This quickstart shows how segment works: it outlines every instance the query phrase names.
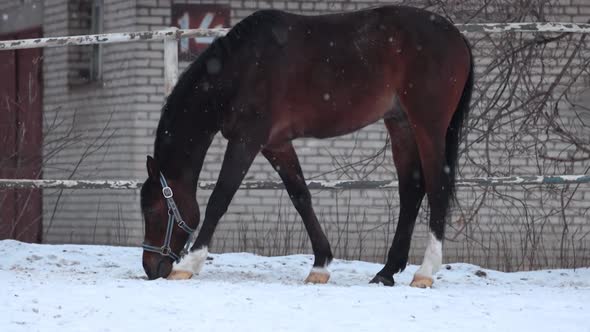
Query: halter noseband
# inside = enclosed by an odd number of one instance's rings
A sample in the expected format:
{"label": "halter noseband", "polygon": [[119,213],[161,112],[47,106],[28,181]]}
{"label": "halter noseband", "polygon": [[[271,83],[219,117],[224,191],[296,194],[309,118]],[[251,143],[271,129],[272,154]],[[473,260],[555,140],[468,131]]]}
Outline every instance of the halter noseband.
{"label": "halter noseband", "polygon": [[[182,218],[173,198],[173,194],[172,190],[168,185],[166,179],[160,171],[160,182],[162,186],[162,192],[168,207],[168,221],[164,244],[160,247],[149,245],[144,242],[142,245],[143,249],[150,252],[158,253],[163,256],[167,256],[171,258],[176,262],[179,262],[181,258],[187,253],[193,239],[194,234],[196,230],[187,225]],[[184,231],[189,234],[189,238],[186,243],[184,248],[179,255],[175,254],[172,250],[170,246],[171,239],[174,222]]]}

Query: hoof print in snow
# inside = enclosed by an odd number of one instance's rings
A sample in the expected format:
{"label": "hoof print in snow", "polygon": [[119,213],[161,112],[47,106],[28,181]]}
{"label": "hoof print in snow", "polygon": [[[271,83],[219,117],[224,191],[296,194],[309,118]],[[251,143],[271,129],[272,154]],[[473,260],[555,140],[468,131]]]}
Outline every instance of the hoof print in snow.
{"label": "hoof print in snow", "polygon": [[43,257],[36,255],[32,255],[26,258],[26,260],[30,262],[41,260]]}
{"label": "hoof print in snow", "polygon": [[372,284],[381,284],[389,287],[394,286],[395,283],[393,278],[392,277],[390,278],[379,275],[377,275],[369,282]]}
{"label": "hoof print in snow", "polygon": [[481,270],[477,270],[475,273],[475,275],[482,278],[487,277],[487,273]]}

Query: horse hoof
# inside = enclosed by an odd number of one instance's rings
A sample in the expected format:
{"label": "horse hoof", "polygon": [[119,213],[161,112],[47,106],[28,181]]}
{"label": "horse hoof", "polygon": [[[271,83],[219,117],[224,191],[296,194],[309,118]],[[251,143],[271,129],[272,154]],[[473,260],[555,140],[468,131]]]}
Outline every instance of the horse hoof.
{"label": "horse hoof", "polygon": [[167,278],[169,280],[184,280],[191,279],[193,275],[193,273],[189,271],[173,270]]}
{"label": "horse hoof", "polygon": [[420,288],[431,288],[433,284],[433,280],[432,278],[419,275],[414,275],[413,281],[412,281],[410,285],[411,287]]}
{"label": "horse hoof", "polygon": [[393,277],[385,277],[377,274],[370,282],[370,283],[377,284],[381,284],[385,286],[390,286],[388,287],[394,286],[395,283]]}
{"label": "horse hoof", "polygon": [[316,269],[314,268],[305,280],[305,283],[320,284],[326,284],[328,281],[330,277],[330,272],[325,269]]}

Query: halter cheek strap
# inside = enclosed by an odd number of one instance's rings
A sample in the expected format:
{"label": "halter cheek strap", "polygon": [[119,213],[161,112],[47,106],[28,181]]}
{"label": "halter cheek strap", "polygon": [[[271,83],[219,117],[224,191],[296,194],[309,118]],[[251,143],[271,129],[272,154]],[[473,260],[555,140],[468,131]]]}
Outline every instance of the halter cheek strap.
{"label": "halter cheek strap", "polygon": [[[164,242],[164,244],[160,247],[150,245],[146,243],[142,243],[143,250],[160,254],[163,256],[167,256],[171,258],[176,262],[179,262],[181,258],[187,253],[190,246],[193,241],[194,235],[196,230],[187,225],[182,218],[173,198],[173,194],[172,190],[168,185],[166,179],[160,171],[160,182],[162,186],[162,193],[166,201],[168,208],[168,220]],[[177,254],[173,252],[170,245],[173,228],[175,220],[178,226],[184,231],[190,235],[181,253]]]}

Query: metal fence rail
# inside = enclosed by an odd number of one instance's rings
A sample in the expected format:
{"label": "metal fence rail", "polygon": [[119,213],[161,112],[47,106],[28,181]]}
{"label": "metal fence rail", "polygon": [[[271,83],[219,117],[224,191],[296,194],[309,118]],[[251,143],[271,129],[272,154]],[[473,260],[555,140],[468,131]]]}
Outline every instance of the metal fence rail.
{"label": "metal fence rail", "polygon": [[[125,190],[141,188],[143,181],[125,180],[37,180],[15,179],[0,179],[0,189],[16,189],[29,188],[38,189],[43,188],[80,189],[108,189]],[[456,185],[462,187],[512,186],[517,185],[558,185],[590,183],[590,175],[555,175],[553,176],[516,176],[461,179],[457,180]],[[328,181],[312,180],[307,182],[309,190],[348,190],[387,189],[398,188],[398,182],[385,180],[379,181],[362,181],[342,180]],[[246,181],[242,183],[241,189],[256,190],[283,189],[283,184],[279,181]],[[200,181],[198,187],[204,190],[212,190],[215,186],[215,181]]]}
{"label": "metal fence rail", "polygon": [[47,47],[55,47],[79,45],[105,44],[144,41],[159,41],[169,39],[177,40],[181,38],[198,37],[216,37],[223,36],[230,30],[227,28],[205,29],[185,29],[169,28],[163,30],[115,33],[88,35],[84,35],[61,37],[55,37],[28,39],[5,41],[0,41],[0,50],[8,50]]}
{"label": "metal fence rail", "polygon": [[571,23],[549,22],[520,22],[516,23],[492,23],[470,24],[454,24],[462,33],[474,33],[478,32],[483,33],[494,33],[517,32],[533,33],[536,32],[559,33],[590,33],[590,24],[586,23]]}
{"label": "metal fence rail", "polygon": [[[75,45],[85,45],[118,43],[140,41],[152,41],[193,37],[215,37],[224,36],[229,30],[228,28],[206,29],[179,29],[172,28],[163,30],[132,32],[113,33],[105,34],[85,35],[62,37],[55,37],[0,41],[0,50],[9,50],[46,47],[55,47]],[[523,32],[529,33],[536,32],[563,33],[567,32],[572,33],[590,33],[590,24],[586,23],[570,23],[548,22],[538,23],[520,22],[518,23],[491,23],[469,24],[456,24],[457,28],[464,33],[473,33],[477,32],[488,33]]]}

